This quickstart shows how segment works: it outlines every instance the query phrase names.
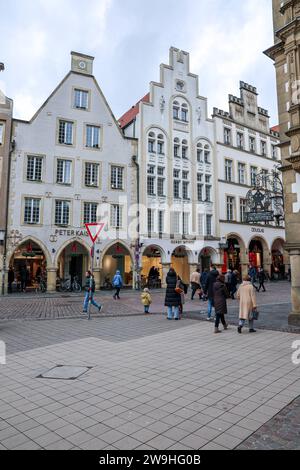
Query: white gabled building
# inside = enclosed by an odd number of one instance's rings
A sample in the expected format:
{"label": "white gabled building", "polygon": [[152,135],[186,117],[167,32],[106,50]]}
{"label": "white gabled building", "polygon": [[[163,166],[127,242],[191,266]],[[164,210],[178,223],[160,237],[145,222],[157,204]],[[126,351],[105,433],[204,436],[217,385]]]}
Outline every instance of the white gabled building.
{"label": "white gabled building", "polygon": [[256,88],[244,82],[240,82],[240,97],[229,95],[229,111],[224,111],[214,108],[213,118],[215,127],[216,145],[216,156],[218,179],[216,187],[216,197],[219,202],[219,225],[218,229],[221,239],[221,243],[224,247],[222,254],[222,260],[223,272],[228,268],[236,268],[245,274],[249,265],[262,266],[272,276],[277,269],[287,270],[289,262],[288,257],[284,250],[285,231],[283,225],[278,228],[274,222],[268,223],[248,224],[245,217],[247,192],[255,185],[256,175],[262,172],[268,173],[280,162],[279,137],[277,128],[270,129],[268,112],[258,106]]}
{"label": "white gabled building", "polygon": [[218,216],[218,206],[215,199],[216,174],[214,172],[215,163],[214,142],[214,123],[208,116],[206,99],[199,95],[198,76],[190,72],[188,53],[171,47],[169,65],[160,65],[160,83],[150,82],[150,92],[118,120],[125,136],[138,138],[138,160],[140,176],[139,185],[140,189],[139,193],[141,214],[141,274],[146,279],[152,266],[158,267],[162,280],[171,264],[181,276],[185,282],[189,282],[191,273],[199,263],[204,267],[209,267],[211,262],[220,263],[219,240],[217,236]]}
{"label": "white gabled building", "polygon": [[8,264],[14,265],[17,276],[21,265],[26,265],[29,272],[29,283],[33,285],[39,267],[47,269],[48,291],[55,291],[57,274],[63,278],[78,275],[80,283],[84,282],[86,269],[90,266],[91,258],[90,251],[92,245],[84,226],[84,222],[96,222],[100,219],[107,222],[105,230],[96,244],[95,253],[95,275],[98,288],[107,274],[111,278],[117,268],[121,269],[126,284],[131,285],[135,260],[131,245],[134,235],[129,239],[127,229],[129,224],[128,207],[136,202],[136,169],[131,159],[136,153],[136,140],[124,137],[93,75],[93,57],[73,52],[71,70],[30,121],[14,120],[13,137],[15,144],[11,168],[8,223]]}

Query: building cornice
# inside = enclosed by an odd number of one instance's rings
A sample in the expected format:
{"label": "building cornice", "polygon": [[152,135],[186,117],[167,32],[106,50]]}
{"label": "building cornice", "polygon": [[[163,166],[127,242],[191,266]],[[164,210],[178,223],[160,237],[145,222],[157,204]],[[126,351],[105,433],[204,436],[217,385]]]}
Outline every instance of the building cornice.
{"label": "building cornice", "polygon": [[279,162],[279,160],[276,160],[259,154],[251,152],[247,150],[241,148],[235,147],[231,145],[225,144],[219,141],[217,141],[217,145],[221,145],[223,147],[228,148],[234,150],[238,152],[242,152],[255,157],[266,160],[270,162]]}
{"label": "building cornice", "polygon": [[244,226],[253,227],[257,227],[262,228],[275,229],[285,231],[285,227],[282,227],[274,226],[266,224],[263,225],[259,224],[251,224],[244,222],[232,221],[224,220],[220,219],[220,223],[228,224],[231,225],[231,224]]}

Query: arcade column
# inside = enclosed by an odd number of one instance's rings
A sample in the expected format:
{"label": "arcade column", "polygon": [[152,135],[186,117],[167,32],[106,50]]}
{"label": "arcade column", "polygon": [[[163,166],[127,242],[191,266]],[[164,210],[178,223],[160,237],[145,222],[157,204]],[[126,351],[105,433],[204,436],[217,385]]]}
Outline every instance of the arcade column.
{"label": "arcade column", "polygon": [[93,274],[94,274],[95,285],[95,289],[98,290],[100,290],[101,284],[101,269],[99,268],[94,268]]}
{"label": "arcade column", "polygon": [[291,271],[291,293],[292,307],[292,311],[289,316],[288,321],[290,325],[296,326],[300,326],[300,246],[295,246],[295,248],[289,248]]}
{"label": "arcade column", "polygon": [[162,287],[165,288],[166,288],[166,278],[171,266],[171,264],[169,263],[162,263]]}
{"label": "arcade column", "polygon": [[56,292],[56,285],[57,269],[52,267],[53,268],[47,268],[47,291],[48,293],[52,293]]}

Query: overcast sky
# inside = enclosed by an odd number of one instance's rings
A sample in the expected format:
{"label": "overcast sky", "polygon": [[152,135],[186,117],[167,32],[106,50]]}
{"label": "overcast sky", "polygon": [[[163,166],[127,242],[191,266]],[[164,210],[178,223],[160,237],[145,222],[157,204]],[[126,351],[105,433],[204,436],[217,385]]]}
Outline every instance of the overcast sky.
{"label": "overcast sky", "polygon": [[227,110],[228,93],[239,95],[239,79],[255,85],[260,93],[259,105],[269,110],[272,124],[277,124],[277,111],[275,73],[273,62],[261,53],[273,44],[271,0],[87,0],[0,0],[0,62],[5,62],[5,72],[0,74],[0,88],[10,97],[14,99],[15,117],[29,119],[70,69],[70,51],[73,50],[95,56],[94,73],[116,117],[120,116],[149,90],[149,81],[159,81],[159,63],[168,63],[169,47],[173,46],[190,52],[191,72],[199,75],[200,95],[207,96],[210,114],[214,106]]}

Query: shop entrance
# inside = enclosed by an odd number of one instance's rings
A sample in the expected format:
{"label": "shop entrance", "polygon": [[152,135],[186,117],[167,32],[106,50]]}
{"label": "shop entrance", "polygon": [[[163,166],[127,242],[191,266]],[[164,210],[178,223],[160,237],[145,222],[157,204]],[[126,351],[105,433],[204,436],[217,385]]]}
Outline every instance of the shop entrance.
{"label": "shop entrance", "polygon": [[133,278],[132,263],[132,259],[129,251],[122,243],[116,243],[108,249],[105,253],[102,264],[103,272],[104,280],[103,278],[104,283],[112,282],[114,276],[117,270],[119,270],[121,274],[125,286],[132,286]]}
{"label": "shop entrance", "polygon": [[46,268],[47,266],[45,254],[38,244],[30,240],[21,244],[15,251],[11,259],[10,266],[9,279],[9,292],[17,291],[20,292],[24,292],[37,289],[42,277],[45,281],[47,278]]}
{"label": "shop entrance", "polygon": [[250,265],[256,267],[254,268],[263,267],[263,246],[261,241],[257,239],[255,239],[250,242],[249,249],[249,263]]}
{"label": "shop entrance", "polygon": [[171,259],[171,264],[172,266],[185,284],[189,284],[190,280],[190,273],[188,255],[187,251],[185,247],[180,246],[176,248],[173,252]]}
{"label": "shop entrance", "polygon": [[78,281],[81,286],[83,286],[85,282],[85,274],[89,267],[89,254],[86,248],[78,242],[76,241],[69,244],[63,251],[60,255],[58,261],[58,277],[62,280],[71,279],[73,282],[75,275]]}
{"label": "shop entrance", "polygon": [[272,258],[271,273],[271,277],[276,280],[281,280],[285,279],[285,274],[284,255],[283,257],[284,249],[284,243],[282,239],[278,239],[273,242],[272,249]]}
{"label": "shop entrance", "polygon": [[228,248],[224,250],[224,262],[225,272],[229,269],[233,271],[234,270],[241,272],[240,256],[241,248],[239,241],[235,238],[228,238],[227,242]]}
{"label": "shop entrance", "polygon": [[150,246],[145,249],[142,258],[142,269],[141,274],[142,286],[146,286],[152,289],[155,288],[160,288],[162,283],[162,267],[161,252],[159,248],[155,246]]}

